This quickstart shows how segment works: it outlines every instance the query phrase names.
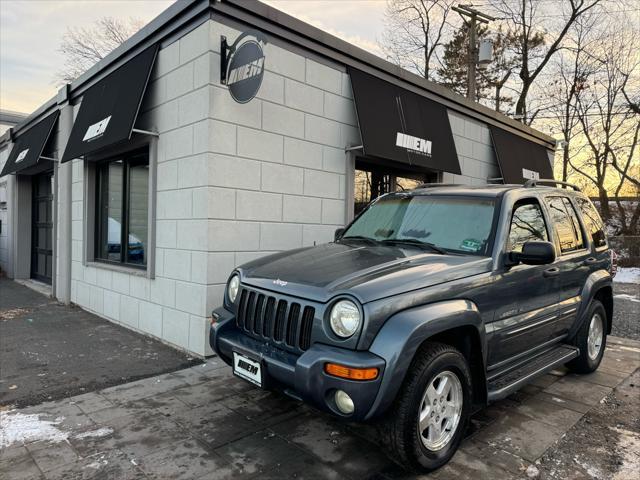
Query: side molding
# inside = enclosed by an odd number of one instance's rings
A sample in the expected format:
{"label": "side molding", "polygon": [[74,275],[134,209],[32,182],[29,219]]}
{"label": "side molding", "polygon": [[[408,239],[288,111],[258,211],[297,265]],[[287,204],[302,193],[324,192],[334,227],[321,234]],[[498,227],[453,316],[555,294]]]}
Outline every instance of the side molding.
{"label": "side molding", "polygon": [[369,351],[383,358],[386,363],[385,374],[375,401],[366,418],[369,419],[381,414],[389,408],[404,380],[407,371],[417,350],[424,341],[441,332],[463,326],[473,326],[478,332],[481,342],[483,363],[486,362],[486,343],[484,326],[479,312],[475,304],[467,300],[460,299],[425,305],[400,312],[387,320],[370,347]]}

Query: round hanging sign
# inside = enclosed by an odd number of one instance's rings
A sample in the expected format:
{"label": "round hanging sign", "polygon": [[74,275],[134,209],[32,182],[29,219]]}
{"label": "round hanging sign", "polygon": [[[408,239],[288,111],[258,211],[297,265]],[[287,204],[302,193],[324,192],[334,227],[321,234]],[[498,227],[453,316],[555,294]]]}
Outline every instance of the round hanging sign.
{"label": "round hanging sign", "polygon": [[264,65],[265,57],[261,46],[257,41],[250,39],[235,48],[228,65],[227,78],[227,85],[230,93],[236,102],[241,103],[247,103],[255,97],[261,85],[264,73]]}

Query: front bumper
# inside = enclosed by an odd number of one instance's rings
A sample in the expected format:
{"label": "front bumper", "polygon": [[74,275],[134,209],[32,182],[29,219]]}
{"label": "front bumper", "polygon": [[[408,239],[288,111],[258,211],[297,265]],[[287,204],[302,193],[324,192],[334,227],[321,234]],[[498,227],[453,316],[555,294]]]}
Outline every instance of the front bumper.
{"label": "front bumper", "polygon": [[[275,389],[313,405],[317,408],[354,421],[364,420],[368,415],[379,391],[386,362],[380,357],[369,352],[355,351],[316,343],[299,356],[278,348],[264,341],[258,340],[245,334],[237,327],[234,314],[221,307],[213,312],[219,318],[210,330],[210,346],[227,364],[231,365],[234,351],[245,355],[261,363],[263,371],[263,388]],[[379,368],[379,375],[374,381],[357,381],[339,378],[326,374],[323,367],[328,361],[354,368]],[[333,398],[337,389],[345,391],[352,399],[355,407],[353,414],[346,416],[337,410]]]}

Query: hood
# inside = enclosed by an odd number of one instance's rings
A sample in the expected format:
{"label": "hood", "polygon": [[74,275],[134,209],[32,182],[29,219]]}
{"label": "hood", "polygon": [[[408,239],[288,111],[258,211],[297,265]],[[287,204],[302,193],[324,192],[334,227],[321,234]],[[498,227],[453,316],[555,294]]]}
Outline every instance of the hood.
{"label": "hood", "polygon": [[337,294],[347,293],[356,297],[361,303],[490,271],[492,259],[485,257],[458,255],[442,255],[411,247],[332,243],[280,253],[264,257],[239,267],[243,283],[276,292],[325,303]]}

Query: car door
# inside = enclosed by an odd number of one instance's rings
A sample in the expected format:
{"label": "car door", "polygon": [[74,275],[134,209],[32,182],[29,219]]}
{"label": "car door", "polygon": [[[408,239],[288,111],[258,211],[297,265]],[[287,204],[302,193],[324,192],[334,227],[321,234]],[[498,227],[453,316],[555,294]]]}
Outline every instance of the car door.
{"label": "car door", "polygon": [[[496,305],[494,321],[488,327],[491,333],[488,364],[490,369],[499,367],[519,358],[553,340],[547,325],[554,321],[557,308],[558,295],[557,288],[557,267],[553,265],[519,265],[505,266],[498,276],[496,283]],[[529,241],[550,241],[550,232],[540,202],[535,196],[518,201],[514,205],[510,223],[509,233],[504,250],[505,254],[511,251],[521,251],[524,244]]]}
{"label": "car door", "polygon": [[575,319],[579,304],[581,291],[585,280],[589,273],[593,259],[587,243],[574,206],[567,196],[557,195],[547,195],[544,200],[552,224],[558,256],[555,265],[559,268],[558,280],[559,308],[558,312],[559,320],[555,325],[555,334],[560,335],[568,332]]}

